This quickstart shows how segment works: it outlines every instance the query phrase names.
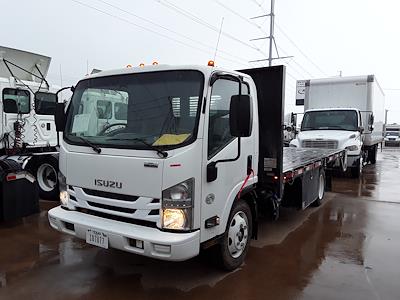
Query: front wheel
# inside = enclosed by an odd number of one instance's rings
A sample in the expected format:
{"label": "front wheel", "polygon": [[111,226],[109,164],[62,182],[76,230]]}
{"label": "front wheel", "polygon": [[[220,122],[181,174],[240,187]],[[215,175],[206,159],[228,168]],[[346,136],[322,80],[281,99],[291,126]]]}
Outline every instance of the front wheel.
{"label": "front wheel", "polygon": [[351,174],[353,178],[360,178],[362,170],[362,158],[360,158],[362,157],[358,158],[356,162],[356,166],[352,167],[351,170]]}
{"label": "front wheel", "polygon": [[230,214],[227,227],[220,245],[219,244],[218,261],[225,270],[230,271],[236,269],[242,264],[247,253],[252,235],[252,213],[247,203],[243,201],[240,201],[235,203]]}
{"label": "front wheel", "polygon": [[378,145],[376,145],[372,147],[373,148],[368,151],[368,159],[371,164],[376,164],[377,153],[378,149]]}

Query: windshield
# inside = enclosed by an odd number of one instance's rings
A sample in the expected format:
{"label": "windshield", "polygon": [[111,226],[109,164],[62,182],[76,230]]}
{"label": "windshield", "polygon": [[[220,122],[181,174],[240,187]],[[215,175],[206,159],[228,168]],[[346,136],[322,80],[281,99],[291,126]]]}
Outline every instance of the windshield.
{"label": "windshield", "polygon": [[391,129],[390,131],[386,132],[386,136],[399,136],[400,132],[396,130]]}
{"label": "windshield", "polygon": [[67,142],[78,145],[86,145],[82,139],[83,138],[95,145],[105,147],[147,149],[151,146],[170,147],[188,143],[194,140],[197,130],[197,125],[200,105],[199,100],[202,96],[204,77],[201,72],[189,70],[153,72],[102,77],[84,80],[77,85],[68,110],[67,123],[64,137]]}
{"label": "windshield", "polygon": [[332,110],[330,111],[314,111],[306,112],[304,115],[301,128],[302,131],[313,130],[343,130],[356,131],[358,127],[358,116],[356,111],[352,110]]}

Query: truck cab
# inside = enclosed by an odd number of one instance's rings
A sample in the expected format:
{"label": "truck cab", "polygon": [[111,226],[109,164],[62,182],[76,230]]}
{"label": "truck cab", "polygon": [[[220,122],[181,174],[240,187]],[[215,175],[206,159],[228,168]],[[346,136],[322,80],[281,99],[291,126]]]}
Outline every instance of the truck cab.
{"label": "truck cab", "polygon": [[57,174],[58,170],[57,149],[58,144],[54,116],[57,99],[56,93],[59,87],[49,85],[45,79],[50,65],[51,58],[42,55],[0,46],[0,155],[0,159],[4,158],[14,160],[36,177],[41,197],[48,200],[57,198],[58,193]]}
{"label": "truck cab", "polygon": [[385,128],[385,136],[384,140],[385,142],[385,146],[399,146],[400,144],[400,125],[396,124],[387,124]]}
{"label": "truck cab", "polygon": [[290,147],[307,148],[347,149],[347,166],[354,169],[358,172],[357,166],[360,166],[360,158],[362,157],[363,131],[362,114],[358,109],[352,108],[338,108],[334,109],[315,109],[307,110],[304,114],[299,133],[296,138],[290,142]]}
{"label": "truck cab", "polygon": [[[240,266],[249,248],[250,239],[256,237],[258,209],[262,209],[278,219],[280,203],[293,204],[301,210],[314,203],[319,206],[324,195],[326,178],[325,167],[344,156],[341,150],[312,151],[283,148],[283,108],[285,67],[279,66],[239,71],[234,71],[208,66],[177,66],[155,65],[136,69],[131,68],[97,73],[82,80],[76,85],[66,113],[62,102],[57,105],[56,121],[57,129],[63,132],[63,139],[60,144],[60,206],[49,210],[49,224],[56,230],[84,239],[90,244],[105,248],[114,248],[159,259],[175,261],[185,260],[198,255],[201,249],[216,246],[218,260],[226,270],[232,270]],[[123,95],[113,104],[124,103],[117,119],[108,113],[106,126],[103,122],[106,109],[91,114],[93,103],[110,99],[110,95]],[[288,187],[285,199],[283,192],[284,186]],[[101,107],[111,107],[102,102]]]}

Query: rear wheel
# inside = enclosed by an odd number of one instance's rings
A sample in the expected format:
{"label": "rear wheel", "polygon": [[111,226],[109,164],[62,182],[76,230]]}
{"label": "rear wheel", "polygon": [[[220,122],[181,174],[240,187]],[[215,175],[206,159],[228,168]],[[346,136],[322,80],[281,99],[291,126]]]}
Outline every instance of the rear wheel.
{"label": "rear wheel", "polygon": [[230,271],[239,267],[243,262],[248,250],[252,233],[252,216],[251,211],[247,203],[243,201],[240,201],[235,203],[232,209],[226,230],[220,245],[219,244],[218,261],[225,270]]}
{"label": "rear wheel", "polygon": [[45,159],[39,161],[35,166],[33,173],[35,174],[37,182],[39,189],[39,194],[41,199],[50,200],[58,200],[59,196],[58,179],[58,160],[51,156],[50,156]]}
{"label": "rear wheel", "polygon": [[322,203],[324,197],[325,191],[325,173],[323,169],[321,169],[319,174],[318,187],[318,194],[317,198],[313,203],[312,205],[316,207],[320,206]]}

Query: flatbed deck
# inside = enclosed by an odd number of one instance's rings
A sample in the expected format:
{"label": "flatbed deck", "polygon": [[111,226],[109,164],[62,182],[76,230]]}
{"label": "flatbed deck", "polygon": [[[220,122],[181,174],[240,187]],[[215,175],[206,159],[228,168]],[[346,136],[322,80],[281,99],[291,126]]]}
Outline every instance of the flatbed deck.
{"label": "flatbed deck", "polygon": [[339,149],[330,149],[308,148],[301,148],[283,147],[283,173],[285,174],[289,172],[292,172],[300,168],[303,168],[312,164],[317,163],[322,161],[326,162],[330,162],[344,156],[345,154],[345,150]]}

